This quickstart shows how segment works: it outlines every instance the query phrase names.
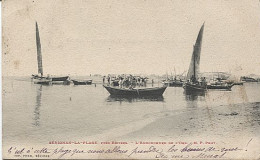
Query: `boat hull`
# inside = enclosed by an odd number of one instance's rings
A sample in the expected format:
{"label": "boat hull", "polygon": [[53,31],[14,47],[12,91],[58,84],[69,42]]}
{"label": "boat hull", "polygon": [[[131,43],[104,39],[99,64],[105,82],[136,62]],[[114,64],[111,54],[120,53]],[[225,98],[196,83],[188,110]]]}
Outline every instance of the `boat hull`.
{"label": "boat hull", "polygon": [[92,80],[82,81],[80,81],[72,80],[73,84],[76,85],[91,85],[92,84]]}
{"label": "boat hull", "polygon": [[45,85],[49,85],[53,82],[52,81],[51,79],[41,78],[37,78],[33,79],[34,84],[40,84]]}
{"label": "boat hull", "polygon": [[229,85],[225,86],[221,85],[207,85],[207,89],[211,89],[224,90],[229,90],[230,91],[233,85]]}
{"label": "boat hull", "polygon": [[135,89],[137,88],[131,89],[124,89],[113,87],[103,85],[106,89],[111,95],[124,96],[141,96],[139,97],[146,96],[161,96],[164,92],[167,87],[161,87],[149,88]]}
{"label": "boat hull", "polygon": [[51,77],[52,81],[66,81],[69,77],[70,76],[66,76],[62,77]]}
{"label": "boat hull", "polygon": [[[52,81],[67,81],[69,77],[70,76],[57,77],[58,76],[54,77],[48,77],[52,79]],[[32,75],[32,79],[35,79],[40,78],[38,75]],[[41,78],[49,78],[45,76],[43,77]]]}
{"label": "boat hull", "polygon": [[183,88],[184,88],[186,92],[205,92],[207,89],[207,87],[205,86],[195,84],[189,83],[184,83]]}

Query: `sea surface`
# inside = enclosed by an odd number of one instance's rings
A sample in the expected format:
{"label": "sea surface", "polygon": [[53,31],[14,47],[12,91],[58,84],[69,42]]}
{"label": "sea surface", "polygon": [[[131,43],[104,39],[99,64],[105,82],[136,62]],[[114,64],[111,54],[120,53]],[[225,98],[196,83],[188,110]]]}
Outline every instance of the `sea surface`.
{"label": "sea surface", "polygon": [[[214,109],[223,106],[232,106],[236,104],[246,104],[256,102],[260,102],[260,83],[246,83],[242,86],[234,86],[231,91],[224,91],[210,90],[203,95],[186,95],[182,87],[168,87],[162,97],[154,98],[129,98],[111,97],[101,83],[102,79],[95,77],[92,85],[81,86],[67,85],[52,85],[48,86],[44,85],[33,84],[29,77],[3,77],[3,141],[4,145],[14,144],[18,142],[22,143],[39,144],[46,144],[50,141],[81,140],[86,140],[90,137],[106,138],[106,135],[117,137],[131,138],[131,136],[138,136],[139,131],[146,127],[157,119],[160,119],[162,123],[167,122],[163,117],[169,115],[177,117],[200,109],[209,107]],[[153,136],[160,136],[155,127]],[[171,125],[164,124],[157,124],[165,127],[164,129]],[[196,125],[195,128],[199,130],[201,126]],[[186,126],[178,126],[184,129]],[[174,122],[177,126],[179,122]],[[155,84],[155,86],[162,84]]]}

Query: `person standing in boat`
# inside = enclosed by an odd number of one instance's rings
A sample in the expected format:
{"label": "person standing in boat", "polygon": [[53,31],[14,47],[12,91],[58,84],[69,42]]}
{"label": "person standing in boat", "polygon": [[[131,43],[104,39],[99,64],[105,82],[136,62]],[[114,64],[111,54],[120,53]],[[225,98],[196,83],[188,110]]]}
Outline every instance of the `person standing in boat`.
{"label": "person standing in boat", "polygon": [[111,81],[109,74],[107,80],[108,80],[108,84],[110,84],[110,79]]}
{"label": "person standing in boat", "polygon": [[106,76],[103,76],[103,83],[104,85],[105,81]]}
{"label": "person standing in boat", "polygon": [[119,88],[122,88],[123,80],[124,79],[120,77],[119,80],[118,84],[119,82]]}
{"label": "person standing in boat", "polygon": [[202,79],[201,85],[202,83],[202,86],[206,86],[207,85],[206,78],[204,76]]}

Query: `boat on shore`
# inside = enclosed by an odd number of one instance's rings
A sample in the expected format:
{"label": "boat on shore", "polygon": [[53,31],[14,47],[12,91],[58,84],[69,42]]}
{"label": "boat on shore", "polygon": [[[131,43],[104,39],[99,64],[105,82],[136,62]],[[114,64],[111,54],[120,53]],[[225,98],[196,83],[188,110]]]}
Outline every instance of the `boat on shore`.
{"label": "boat on shore", "polygon": [[72,81],[74,85],[91,85],[92,84],[92,80],[70,80]]}
{"label": "boat on shore", "polygon": [[159,96],[163,95],[164,92],[167,87],[167,86],[160,87],[146,88],[134,88],[130,89],[128,88],[124,88],[114,87],[106,85],[103,85],[106,89],[111,95],[124,96],[140,96],[138,97],[147,96]]}
{"label": "boat on shore", "polygon": [[183,88],[188,92],[202,92],[206,91],[207,87],[205,77],[201,79],[200,83],[199,80],[199,76],[198,78],[199,70],[200,58],[202,42],[203,33],[204,27],[204,23],[201,28],[197,37],[197,39],[193,49],[193,52],[190,64],[189,69],[187,76],[187,81],[183,84]]}

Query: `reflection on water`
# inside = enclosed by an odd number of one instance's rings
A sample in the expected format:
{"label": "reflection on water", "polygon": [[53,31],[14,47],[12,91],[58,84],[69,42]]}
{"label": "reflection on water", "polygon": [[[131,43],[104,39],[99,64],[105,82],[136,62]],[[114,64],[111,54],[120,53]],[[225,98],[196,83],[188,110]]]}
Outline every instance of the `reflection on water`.
{"label": "reflection on water", "polygon": [[188,101],[194,101],[199,99],[197,98],[204,98],[205,96],[205,92],[193,92],[195,91],[191,92],[183,91],[185,92],[183,92],[185,96],[185,100]]}
{"label": "reflection on water", "polygon": [[42,85],[38,86],[37,85],[37,89],[36,102],[34,112],[34,121],[33,125],[38,126],[40,125],[40,108],[41,104],[42,92]]}
{"label": "reflection on water", "polygon": [[117,96],[111,95],[107,97],[106,101],[109,102],[130,102],[128,103],[137,102],[153,101],[159,101],[164,102],[164,100],[163,96],[153,96],[137,97],[121,96]]}
{"label": "reflection on water", "polygon": [[197,91],[190,92],[184,91],[183,94],[185,97],[186,102],[187,104],[187,108],[198,108],[198,101],[202,101],[205,100],[205,92],[195,92]]}

